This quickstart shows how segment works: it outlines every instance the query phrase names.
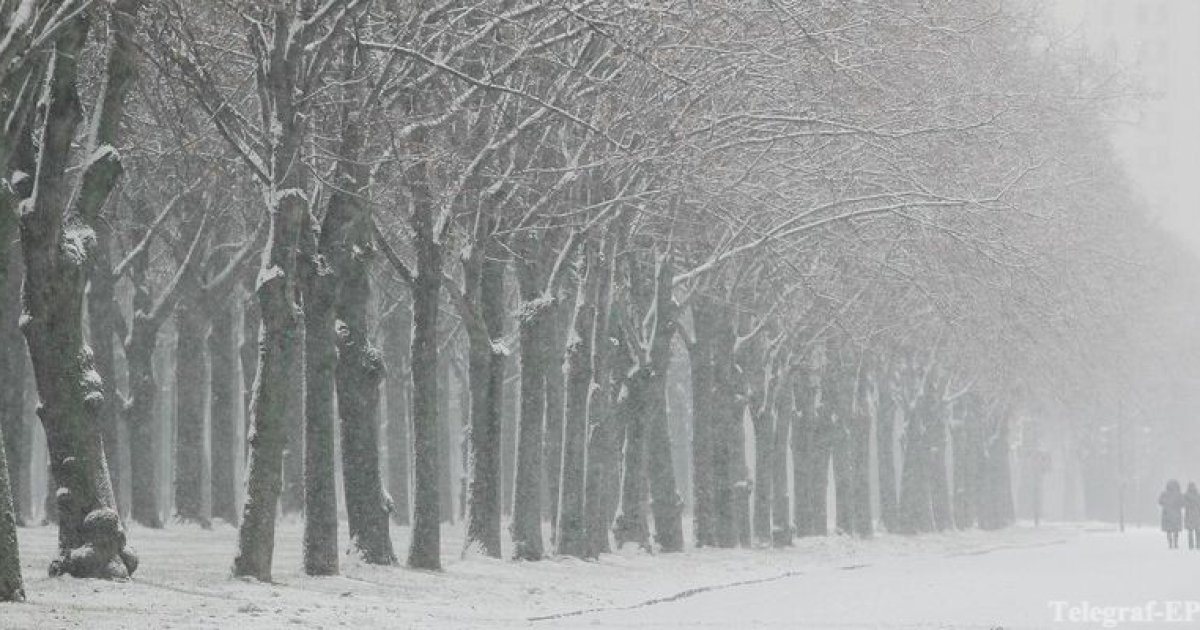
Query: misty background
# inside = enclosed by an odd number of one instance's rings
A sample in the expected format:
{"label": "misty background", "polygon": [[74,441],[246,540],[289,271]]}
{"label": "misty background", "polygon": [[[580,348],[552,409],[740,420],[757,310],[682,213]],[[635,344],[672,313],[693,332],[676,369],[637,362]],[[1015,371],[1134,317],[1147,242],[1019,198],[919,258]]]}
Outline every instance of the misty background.
{"label": "misty background", "polygon": [[[1146,328],[1162,331],[1163,337],[1193,325],[1199,309],[1200,264],[1200,196],[1196,184],[1200,171],[1200,86],[1200,3],[1189,0],[1048,0],[1041,5],[1056,20],[1048,45],[1074,49],[1107,67],[1111,75],[1112,96],[1123,104],[1110,118],[1110,133],[1116,153],[1154,222],[1178,243],[1182,254],[1177,278],[1165,279],[1181,288],[1174,300],[1156,306],[1157,316],[1143,320]],[[1130,515],[1135,521],[1157,523],[1157,492],[1169,477],[1184,482],[1200,479],[1200,373],[1197,369],[1198,335],[1192,335],[1187,345],[1171,345],[1159,359],[1178,370],[1179,388],[1163,385],[1160,415],[1148,418],[1136,403],[1113,411],[1114,415],[1128,414],[1136,429],[1122,432],[1118,421],[1097,419],[1114,442],[1123,437],[1129,447],[1123,467],[1133,489]],[[1072,442],[1070,424],[1047,423],[1055,427],[1044,509],[1051,518],[1076,519],[1090,516],[1114,521],[1116,506],[1105,500],[1090,510],[1075,499],[1084,497],[1083,471],[1074,465],[1087,459],[1086,447]],[[1148,385],[1143,394],[1155,397]]]}

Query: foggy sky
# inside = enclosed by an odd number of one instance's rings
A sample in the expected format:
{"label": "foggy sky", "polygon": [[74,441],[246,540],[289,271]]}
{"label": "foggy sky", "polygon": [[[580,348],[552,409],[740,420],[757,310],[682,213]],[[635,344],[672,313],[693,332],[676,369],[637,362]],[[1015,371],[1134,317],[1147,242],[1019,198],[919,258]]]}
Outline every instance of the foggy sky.
{"label": "foggy sky", "polygon": [[1137,107],[1114,121],[1114,142],[1154,216],[1168,230],[1187,242],[1195,252],[1200,253],[1200,196],[1196,182],[1200,179],[1200,3],[1195,0],[1050,0],[1066,38],[1083,43],[1089,50],[1137,78],[1149,94]]}

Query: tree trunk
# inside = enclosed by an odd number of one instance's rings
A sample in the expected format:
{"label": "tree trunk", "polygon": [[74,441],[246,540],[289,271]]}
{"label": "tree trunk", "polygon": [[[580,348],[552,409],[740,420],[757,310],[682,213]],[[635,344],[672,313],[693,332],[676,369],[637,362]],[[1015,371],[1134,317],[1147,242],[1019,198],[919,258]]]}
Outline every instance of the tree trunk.
{"label": "tree trunk", "polygon": [[43,524],[48,525],[57,524],[58,518],[55,496],[56,487],[53,475],[52,466],[47,462],[45,473],[46,486],[42,502],[42,508],[44,513]]}
{"label": "tree trunk", "polygon": [[113,290],[116,279],[111,275],[110,253],[111,243],[110,220],[98,220],[106,202],[121,175],[120,159],[113,148],[116,144],[124,109],[124,100],[133,83],[137,62],[132,36],[141,0],[120,0],[112,3],[108,12],[106,41],[108,56],[100,81],[101,86],[92,109],[87,142],[89,165],[80,181],[73,203],[82,209],[77,219],[93,231],[94,242],[86,249],[85,271],[90,277],[92,340],[96,367],[102,379],[101,388],[104,398],[100,403],[99,418],[103,439],[112,442],[105,445],[105,452],[113,455],[114,468],[110,472],[110,485],[116,489],[111,476],[119,472],[120,452],[119,410],[115,384],[113,307],[115,307]]}
{"label": "tree trunk", "polygon": [[283,452],[286,439],[284,434],[292,366],[297,359],[300,338],[296,304],[292,302],[291,277],[294,273],[294,252],[302,200],[287,196],[272,213],[274,218],[257,290],[262,316],[260,334],[258,366],[252,401],[247,490],[247,495],[239,530],[238,550],[234,562],[234,574],[270,582],[274,547],[275,515],[282,485]]}
{"label": "tree trunk", "polygon": [[235,526],[238,524],[237,497],[237,455],[238,431],[236,410],[238,405],[237,360],[235,341],[237,324],[232,306],[225,305],[217,311],[212,319],[208,345],[211,369],[210,378],[211,462],[211,509],[213,518],[220,518]]}
{"label": "tree trunk", "polygon": [[793,419],[792,441],[793,461],[793,483],[795,495],[794,508],[794,518],[797,537],[817,535],[816,514],[816,478],[814,463],[817,456],[815,437],[817,418],[817,392],[814,382],[814,375],[806,370],[797,377],[792,386],[798,409]]}
{"label": "tree trunk", "polygon": [[[747,462],[743,412],[737,415],[737,424],[736,429],[732,434],[731,446],[733,470],[737,472],[733,488],[734,504],[734,520],[735,534],[738,545],[745,548],[752,547],[752,514],[751,497],[753,490],[753,482]],[[744,406],[739,406],[739,411],[744,412]]]}
{"label": "tree trunk", "polygon": [[[377,419],[379,387],[384,375],[384,366],[380,352],[369,344],[367,314],[371,297],[366,260],[346,250],[334,259],[341,285],[337,311],[338,318],[337,337],[337,407],[341,422],[341,438],[343,457],[343,471],[350,539],[367,563],[391,565],[397,562],[390,539],[388,508],[383,488],[379,458],[379,439]],[[357,239],[360,249],[370,250],[365,236]]]}
{"label": "tree trunk", "polygon": [[669,431],[666,389],[666,368],[661,371],[656,370],[652,373],[648,393],[648,415],[649,423],[647,440],[648,472],[652,500],[650,505],[654,520],[654,539],[663,553],[683,552],[684,543],[683,524],[683,500],[677,489]]}
{"label": "tree trunk", "polygon": [[760,544],[772,544],[772,525],[771,521],[773,488],[773,451],[776,438],[774,429],[776,421],[774,410],[768,409],[758,409],[753,414],[753,423],[755,450],[755,462],[753,496],[753,532],[755,541]]}
{"label": "tree trunk", "polygon": [[233,571],[236,576],[250,576],[267,582],[271,579],[277,506],[282,489],[283,452],[287,443],[288,414],[296,409],[289,401],[296,389],[297,366],[302,359],[302,329],[296,297],[297,262],[304,216],[308,210],[302,169],[296,168],[304,140],[307,115],[296,96],[309,30],[293,31],[303,20],[287,8],[273,8],[274,40],[279,43],[259,69],[260,104],[265,118],[272,126],[267,149],[269,168],[263,191],[267,204],[268,232],[255,289],[261,313],[258,362],[252,401],[247,491]]}
{"label": "tree trunk", "polygon": [[551,318],[554,313],[550,299],[543,294],[544,283],[535,260],[518,260],[517,273],[522,306],[519,328],[521,351],[521,390],[515,485],[511,529],[514,547],[513,559],[540,560],[544,552],[541,527],[542,513],[541,499],[543,467],[542,463],[544,428],[546,413],[545,386]]}
{"label": "tree trunk", "polygon": [[834,474],[835,522],[835,533],[849,535],[853,533],[854,491],[854,464],[851,454],[851,426],[853,422],[853,405],[854,381],[853,374],[847,370],[839,357],[833,359],[832,363],[824,372],[822,392],[829,398],[832,450],[832,462]]}
{"label": "tree trunk", "polygon": [[995,502],[999,519],[999,524],[1003,527],[1012,526],[1016,521],[1011,478],[1010,441],[1010,419],[1007,415],[1003,417],[995,439],[989,442],[990,450],[988,461],[995,463]]}
{"label": "tree trunk", "polygon": [[[158,386],[154,373],[154,363],[155,331],[142,331],[142,327],[135,318],[129,341],[126,345],[126,359],[130,391],[129,406],[126,413],[130,447],[132,517],[134,521],[146,527],[159,528],[163,526],[159,504],[159,491],[157,463],[156,423]],[[135,305],[138,299],[135,293]]]}
{"label": "tree trunk", "polygon": [[[67,573],[79,577],[126,577],[135,570],[138,562],[127,547],[124,528],[117,514],[99,426],[104,386],[94,368],[92,354],[83,341],[82,306],[88,257],[95,238],[91,227],[120,174],[120,161],[108,143],[114,133],[120,105],[109,107],[108,96],[123,96],[121,74],[106,73],[105,107],[93,113],[98,142],[88,142],[93,152],[80,177],[78,190],[71,186],[67,176],[72,140],[82,114],[77,91],[78,65],[87,33],[87,21],[72,17],[56,36],[48,64],[48,77],[44,85],[36,174],[31,196],[21,203],[20,228],[25,268],[22,329],[28,345],[41,403],[38,413],[46,433],[54,482],[59,526],[59,556],[51,563],[51,575]],[[108,61],[133,65],[113,48]],[[111,14],[114,22],[124,22],[115,14],[129,6],[122,2]]]}
{"label": "tree trunk", "polygon": [[612,379],[602,374],[593,385],[589,396],[588,417],[590,428],[587,446],[587,467],[585,481],[585,528],[588,540],[587,556],[593,558],[612,551],[610,533],[618,503],[620,482],[620,445],[622,438],[622,430],[615,417]]}
{"label": "tree trunk", "polygon": [[557,534],[555,538],[556,554],[588,558],[588,543],[585,516],[585,492],[587,465],[588,412],[588,397],[593,379],[593,346],[596,317],[596,296],[602,276],[602,270],[597,268],[598,258],[590,248],[581,263],[582,273],[566,346],[565,376],[566,382],[565,416],[563,422],[560,495],[558,501]]}
{"label": "tree trunk", "polygon": [[896,403],[891,388],[890,374],[885,371],[880,373],[876,426],[879,495],[880,499],[880,522],[887,531],[896,531],[898,524],[894,442],[895,444]]}
{"label": "tree trunk", "polygon": [[175,402],[176,416],[175,467],[175,516],[182,522],[197,523],[206,528],[210,525],[204,506],[203,491],[205,480],[205,416],[204,403],[206,318],[202,312],[203,305],[198,302],[198,287],[188,286],[176,312],[175,325],[177,337],[175,361]]}
{"label": "tree trunk", "polygon": [[[21,519],[19,505],[13,501],[13,486],[10,482],[8,453],[16,453],[15,444],[24,437],[23,424],[23,397],[24,377],[15,370],[17,362],[24,368],[24,353],[13,342],[17,340],[10,330],[15,321],[13,315],[17,302],[11,300],[10,282],[14,278],[9,272],[11,235],[15,215],[10,196],[0,191],[0,296],[7,298],[0,305],[0,339],[7,350],[0,358],[0,602],[21,601],[25,599],[16,529]],[[19,472],[20,460],[14,456],[12,470]],[[16,438],[9,438],[8,432],[15,433]],[[21,398],[16,396],[15,392],[22,392]]]}
{"label": "tree trunk", "polygon": [[933,531],[932,501],[929,475],[930,467],[929,461],[928,440],[925,434],[930,405],[922,394],[915,405],[911,405],[905,414],[906,425],[903,441],[904,455],[899,502],[900,533],[911,534]]}
{"label": "tree trunk", "polygon": [[[348,116],[343,131],[342,155],[347,157],[339,162],[337,175],[344,188],[356,194],[337,191],[331,198],[322,234],[331,237],[321,248],[328,252],[339,286],[336,304],[337,326],[337,410],[340,418],[344,484],[350,541],[367,563],[389,565],[396,563],[389,530],[389,504],[383,485],[379,455],[380,440],[378,418],[380,385],[385,375],[382,353],[370,344],[368,314],[372,302],[368,264],[374,249],[370,210],[361,200],[369,182],[368,168],[358,157],[363,143],[362,127],[354,116]],[[353,78],[354,65],[346,73]],[[355,58],[351,50],[347,59]]]}
{"label": "tree trunk", "polygon": [[611,551],[609,534],[616,501],[614,489],[618,486],[618,448],[620,432],[612,411],[614,369],[611,361],[612,291],[614,284],[615,256],[620,234],[612,233],[606,238],[602,257],[597,263],[597,293],[595,300],[595,316],[590,344],[592,348],[592,382],[589,387],[587,403],[587,432],[584,490],[584,530],[586,537],[586,556],[593,558]]}
{"label": "tree trunk", "polygon": [[257,300],[251,284],[246,299],[242,301],[241,340],[238,348],[240,367],[243,384],[243,432],[242,441],[244,454],[248,463],[249,435],[254,382],[257,372],[259,332],[261,325],[261,316]]}
{"label": "tree trunk", "polygon": [[647,464],[652,502],[655,541],[663,552],[681,552],[684,544],[682,517],[683,501],[677,490],[668,422],[667,393],[668,374],[671,361],[671,349],[676,330],[677,307],[673,300],[672,292],[674,277],[673,265],[669,255],[665,255],[657,262],[654,279],[655,287],[654,295],[655,323],[649,353],[650,369],[644,406],[647,422]]}
{"label": "tree trunk", "polygon": [[[306,353],[305,370],[306,376],[305,403],[303,484],[293,479],[291,489],[302,489],[305,518],[303,540],[305,573],[309,575],[334,575],[338,573],[337,506],[334,436],[335,425],[334,392],[335,343],[333,313],[330,304],[316,305],[320,299],[310,293],[306,303],[305,322],[308,329],[305,335]],[[294,445],[302,441],[294,438],[290,443]],[[297,474],[294,465],[290,474]]]}
{"label": "tree trunk", "polygon": [[744,406],[737,388],[733,358],[735,335],[731,310],[722,304],[718,307],[717,323],[714,334],[713,367],[714,392],[718,400],[714,408],[716,423],[713,429],[713,497],[715,520],[714,536],[719,547],[730,548],[738,544],[737,505],[736,486],[739,482],[744,464],[738,462],[739,450],[735,442],[739,441],[742,430]]}
{"label": "tree trunk", "polygon": [[1014,508],[1012,496],[1010,463],[1009,424],[1008,410],[1002,409],[991,423],[991,429],[985,443],[983,477],[980,502],[980,528],[988,530],[993,530],[1006,527],[1014,523]]}
{"label": "tree trunk", "polygon": [[818,536],[828,535],[827,497],[836,426],[833,421],[834,407],[831,397],[833,396],[825,382],[826,378],[820,378],[821,385],[816,394],[820,401],[814,405],[814,419],[812,430],[813,447],[811,453],[812,457],[809,466],[809,473],[812,479],[811,492],[811,512],[812,516],[811,533]]}
{"label": "tree trunk", "polygon": [[468,327],[470,392],[469,475],[466,548],[477,546],[485,556],[501,558],[501,430],[506,358],[503,348],[496,346],[504,334],[504,287],[505,263],[499,259],[500,249],[489,235],[480,261],[465,274],[469,290],[478,296],[479,318]]}
{"label": "tree trunk", "polygon": [[519,418],[520,393],[519,384],[519,362],[507,361],[505,373],[505,392],[502,410],[501,443],[501,501],[502,517],[511,518],[515,494],[516,458]]}
{"label": "tree trunk", "polygon": [[469,385],[469,377],[465,372],[464,357],[460,356],[458,361],[452,364],[459,384],[458,393],[458,405],[460,422],[459,427],[457,447],[458,454],[459,476],[457,487],[458,493],[456,507],[459,520],[465,521],[467,517],[467,504],[469,496],[470,463],[471,455],[469,451],[471,411],[471,393]]}
{"label": "tree trunk", "polygon": [[[303,485],[293,481],[292,487],[302,487],[304,508],[303,557],[305,573],[309,575],[335,575],[338,571],[338,529],[335,448],[335,381],[336,361],[335,306],[338,278],[321,253],[316,253],[316,230],[307,224],[312,218],[308,216],[302,237],[308,250],[299,257],[304,286],[305,359],[304,364],[304,438],[291,440],[291,444],[303,443]],[[288,474],[285,463],[284,484],[287,489]],[[299,459],[289,451],[285,458]],[[295,510],[297,506],[289,505],[288,509]]]}
{"label": "tree trunk", "polygon": [[[17,537],[17,520],[13,504],[6,457],[6,450],[3,446],[4,432],[0,426],[0,602],[24,601],[25,596],[21,570]],[[0,206],[0,211],[6,210]]]}
{"label": "tree trunk", "polygon": [[25,408],[26,404],[25,390],[27,378],[27,352],[19,328],[21,269],[18,249],[9,247],[15,244],[16,209],[0,195],[0,295],[4,300],[0,305],[0,345],[8,350],[0,354],[0,429],[4,437],[0,445],[4,449],[8,467],[14,521],[21,526],[31,517],[30,452],[30,436],[26,426]]}
{"label": "tree trunk", "polygon": [[693,514],[695,543],[697,547],[713,546],[717,544],[715,533],[715,513],[714,438],[717,402],[714,390],[712,347],[715,333],[712,319],[711,308],[701,307],[699,298],[692,308],[692,317],[694,341],[688,345],[691,379],[692,409],[692,464]]}
{"label": "tree trunk", "polygon": [[[454,470],[452,454],[453,449],[452,426],[454,420],[450,414],[452,366],[451,351],[440,354],[437,370],[439,382],[438,396],[437,455],[437,460],[439,495],[439,517],[442,524],[453,525],[455,520],[454,489]],[[441,339],[449,336],[444,325]]]}
{"label": "tree trunk", "polygon": [[[438,464],[439,510],[440,524],[453,525],[455,521],[454,480],[453,482],[454,469],[452,457],[453,446],[452,441],[452,427],[456,420],[451,413],[451,390],[455,381],[453,349],[447,344],[439,357],[437,372],[439,381],[438,392],[437,458]],[[453,334],[452,324],[443,318],[439,339],[449,340]]]}
{"label": "tree trunk", "polygon": [[393,505],[392,517],[396,524],[406,526],[411,523],[410,478],[410,458],[411,454],[408,385],[408,353],[411,342],[412,313],[410,307],[397,308],[385,321],[385,360],[388,367],[385,384],[387,417],[386,438],[388,457],[388,489]]}
{"label": "tree trunk", "polygon": [[[414,490],[413,531],[408,564],[411,568],[440,569],[440,495],[438,481],[438,379],[436,369],[412,369],[413,392]],[[440,257],[427,255],[430,261],[415,283],[413,293],[414,317],[411,366],[437,366],[438,350],[437,319],[440,285]]]}
{"label": "tree trunk", "polygon": [[832,464],[833,468],[834,495],[835,515],[834,513],[835,533],[848,535],[852,534],[853,490],[852,486],[853,464],[850,457],[850,443],[849,428],[840,418],[833,426]]}
{"label": "tree trunk", "polygon": [[515,497],[516,455],[518,436],[520,395],[519,382],[519,361],[507,361],[505,373],[505,394],[503,398],[501,434],[501,502],[502,516],[509,519],[512,515],[513,501]]}
{"label": "tree trunk", "polygon": [[772,450],[771,464],[772,476],[772,544],[776,547],[792,546],[793,535],[788,488],[788,448],[790,431],[796,411],[789,383],[783,383],[777,395],[774,434],[775,439]]}
{"label": "tree trunk", "polygon": [[414,503],[412,536],[407,563],[410,568],[440,570],[440,495],[438,483],[438,346],[438,318],[443,260],[440,244],[434,231],[435,207],[427,174],[419,172],[413,179],[414,210],[411,220],[417,255],[417,275],[412,281],[413,313],[413,328],[411,354],[413,439],[414,465]]}
{"label": "tree trunk", "polygon": [[861,538],[868,538],[874,536],[874,526],[871,503],[870,454],[871,419],[868,408],[868,392],[865,380],[860,374],[854,387],[854,403],[850,411],[848,432],[851,469],[850,485],[851,489],[851,532]]}
{"label": "tree trunk", "polygon": [[111,253],[111,229],[106,222],[98,222],[96,230],[97,240],[87,267],[88,277],[87,298],[88,344],[93,353],[96,369],[102,380],[104,401],[100,408],[99,415],[100,426],[114,494],[118,495],[122,480],[120,476],[120,408],[116,388],[115,349],[115,327],[113,315],[115,304],[114,288],[116,279],[112,276]]}
{"label": "tree trunk", "polygon": [[620,511],[613,526],[613,534],[618,548],[627,543],[635,543],[646,549],[650,549],[650,537],[648,519],[646,512],[648,489],[646,467],[646,417],[649,412],[646,403],[651,380],[649,366],[634,367],[624,380],[615,407],[616,422],[625,428],[625,437],[622,462]]}
{"label": "tree trunk", "polygon": [[545,366],[542,360],[544,354],[543,325],[541,321],[549,314],[543,313],[519,322],[521,351],[520,413],[516,454],[516,475],[514,483],[513,515],[511,529],[514,545],[513,558],[525,560],[541,560],[543,553],[543,544],[541,528],[542,453],[543,426],[545,415]]}
{"label": "tree trunk", "polygon": [[302,324],[297,330],[297,347],[294,360],[288,367],[287,382],[288,390],[285,417],[285,445],[283,454],[282,493],[280,508],[283,514],[303,514],[305,505],[305,463],[306,433],[305,424],[306,384],[305,373],[307,360],[306,329]]}
{"label": "tree trunk", "polygon": [[981,495],[980,471],[985,459],[981,428],[983,420],[978,417],[978,408],[974,403],[974,396],[968,395],[960,404],[956,405],[957,417],[951,424],[951,441],[953,452],[953,502],[955,526],[960,530],[975,526],[978,521],[978,509],[977,502]]}
{"label": "tree trunk", "polygon": [[947,468],[947,421],[950,411],[947,405],[939,402],[932,410],[929,424],[926,429],[931,501],[934,528],[938,531],[954,529],[953,514]]}
{"label": "tree trunk", "polygon": [[161,378],[153,416],[157,420],[151,423],[154,447],[154,452],[157,456],[154,464],[156,472],[154,482],[157,493],[156,504],[160,508],[159,519],[165,519],[169,514],[169,507],[174,505],[174,485],[173,481],[175,430],[176,418],[174,401],[176,384],[174,380],[173,364],[176,358],[176,340],[172,326],[171,334],[154,351],[152,355],[153,372]]}
{"label": "tree trunk", "polygon": [[572,309],[564,307],[561,301],[565,299],[560,295],[548,315],[544,355],[545,365],[545,411],[543,460],[545,468],[546,492],[547,502],[543,507],[550,524],[552,545],[557,537],[558,504],[560,497],[561,470],[563,446],[563,431],[565,407],[565,353],[566,341],[571,321]]}
{"label": "tree trunk", "polygon": [[[14,519],[19,526],[23,526],[32,518],[33,512],[31,502],[32,491],[31,482],[31,440],[26,419],[26,395],[25,391],[27,371],[24,339],[10,337],[9,341],[17,343],[18,352],[9,353],[9,365],[0,378],[9,379],[0,384],[0,407],[0,429],[4,434],[4,440],[0,447],[4,449],[9,469],[10,488],[12,495]],[[20,304],[16,301],[9,304]]]}

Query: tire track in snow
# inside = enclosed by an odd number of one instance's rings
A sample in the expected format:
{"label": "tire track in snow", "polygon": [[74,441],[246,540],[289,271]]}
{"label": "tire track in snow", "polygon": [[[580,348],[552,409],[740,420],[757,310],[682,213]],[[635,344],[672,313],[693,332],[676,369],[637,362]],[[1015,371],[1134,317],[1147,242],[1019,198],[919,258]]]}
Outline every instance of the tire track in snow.
{"label": "tire track in snow", "polygon": [[[711,592],[768,583],[805,575],[805,571],[788,571],[774,576],[704,586],[688,589],[669,595],[642,601],[629,605],[600,607],[529,617],[525,620],[533,623],[551,621],[597,613],[629,611],[661,604],[669,603]],[[1057,539],[1050,541],[1046,541],[1023,544],[999,545],[967,551],[947,553],[944,557],[950,558],[983,555],[999,551],[1030,549],[1065,544],[1068,539]],[[848,571],[860,570],[872,567],[874,563],[856,563],[827,567],[835,570]]]}
{"label": "tire track in snow", "polygon": [[774,576],[692,588],[673,594],[640,602],[630,605],[620,606],[600,607],[532,617],[526,619],[531,622],[550,621],[596,613],[606,612],[627,611],[681,600],[709,592],[765,583],[772,582],[803,575],[804,571],[790,571]]}

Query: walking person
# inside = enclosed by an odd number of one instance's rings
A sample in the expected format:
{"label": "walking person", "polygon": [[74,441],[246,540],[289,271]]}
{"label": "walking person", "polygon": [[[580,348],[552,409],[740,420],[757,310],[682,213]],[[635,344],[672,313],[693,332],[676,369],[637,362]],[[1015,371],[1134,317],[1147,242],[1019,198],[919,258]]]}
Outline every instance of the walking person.
{"label": "walking person", "polygon": [[1184,496],[1185,501],[1184,506],[1184,527],[1187,531],[1188,537],[1189,549],[1200,549],[1200,492],[1194,482],[1190,482]]}
{"label": "walking person", "polygon": [[1173,479],[1168,481],[1165,489],[1159,498],[1159,503],[1162,509],[1161,528],[1167,535],[1169,549],[1178,549],[1179,535],[1183,525],[1183,513],[1185,502],[1185,497],[1181,491],[1179,482]]}

